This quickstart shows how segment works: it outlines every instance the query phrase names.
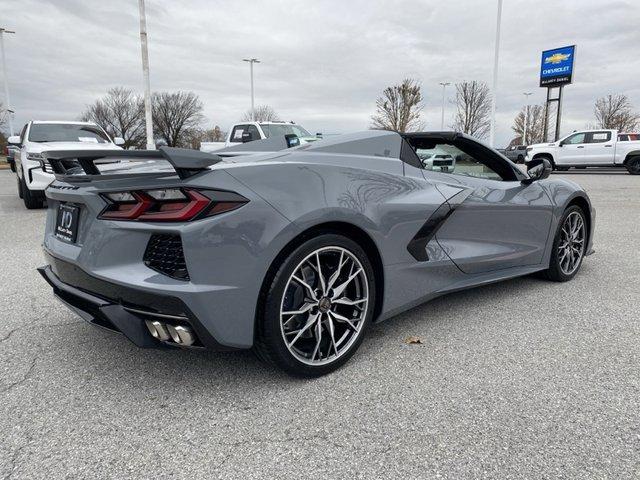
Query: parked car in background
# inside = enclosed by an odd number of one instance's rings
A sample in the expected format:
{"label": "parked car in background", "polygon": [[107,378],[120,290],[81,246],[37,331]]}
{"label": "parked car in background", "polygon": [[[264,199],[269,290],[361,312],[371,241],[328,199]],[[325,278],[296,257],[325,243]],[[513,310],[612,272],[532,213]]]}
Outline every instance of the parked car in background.
{"label": "parked car in background", "polygon": [[300,125],[288,122],[243,122],[232,125],[229,129],[225,142],[201,142],[200,151],[210,152],[257,140],[261,140],[274,137],[281,137],[285,135],[296,135],[303,144],[319,139],[321,134],[312,135]]}
{"label": "parked car in background", "polygon": [[504,150],[504,155],[508,158],[515,163],[524,163],[526,155],[526,151],[527,147],[526,145],[513,145]]}
{"label": "parked car in background", "polygon": [[7,144],[5,148],[5,153],[7,160],[7,162],[10,166],[11,171],[15,172],[15,159],[14,161],[15,153],[20,149],[14,145],[8,144]]}
{"label": "parked car in background", "polygon": [[101,127],[94,123],[86,122],[52,121],[30,121],[23,128],[19,136],[9,137],[8,142],[19,150],[14,153],[15,171],[17,175],[18,194],[23,200],[27,209],[41,208],[45,199],[44,190],[54,179],[53,171],[51,165],[46,162],[42,152],[49,150],[71,150],[75,151],[103,149],[108,150],[121,150],[120,145],[124,144],[124,139],[117,137],[113,140]]}
{"label": "parked car in background", "polygon": [[452,172],[455,168],[456,159],[451,154],[445,153],[426,153],[422,151],[418,151],[417,154],[421,161],[424,168],[433,171]]}
{"label": "parked car in background", "polygon": [[572,167],[578,168],[595,167],[625,167],[630,174],[640,174],[640,140],[632,140],[630,136],[637,134],[620,134],[625,136],[625,140],[620,140],[618,131],[613,129],[599,129],[595,130],[576,131],[555,142],[537,144],[527,147],[526,163],[535,159],[544,158],[550,161],[555,170],[567,170]]}

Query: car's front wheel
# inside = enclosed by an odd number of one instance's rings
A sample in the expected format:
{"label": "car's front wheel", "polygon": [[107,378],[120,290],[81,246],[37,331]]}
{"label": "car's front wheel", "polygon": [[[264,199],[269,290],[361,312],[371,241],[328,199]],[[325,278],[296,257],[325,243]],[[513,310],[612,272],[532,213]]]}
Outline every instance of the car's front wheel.
{"label": "car's front wheel", "polygon": [[23,176],[19,181],[19,194],[22,193],[21,197],[23,200],[24,204],[27,209],[37,209],[43,207],[44,198],[42,192],[34,191],[30,191],[24,180]]}
{"label": "car's front wheel", "polygon": [[298,247],[286,257],[268,283],[262,302],[255,348],[260,357],[269,361],[291,374],[305,376],[318,376],[331,372],[346,362],[359,346],[373,314],[375,299],[375,283],[373,267],[364,250],[354,241],[341,235],[326,233],[308,240]]}
{"label": "car's front wheel", "polygon": [[23,197],[23,193],[22,180],[18,177],[16,176],[17,181],[17,185],[18,195],[21,200]]}
{"label": "car's front wheel", "polygon": [[584,211],[579,207],[574,205],[566,210],[560,222],[553,244],[549,268],[544,272],[547,278],[554,281],[562,282],[570,280],[574,277],[580,268],[582,263],[587,245],[587,238],[588,232],[586,219]]}

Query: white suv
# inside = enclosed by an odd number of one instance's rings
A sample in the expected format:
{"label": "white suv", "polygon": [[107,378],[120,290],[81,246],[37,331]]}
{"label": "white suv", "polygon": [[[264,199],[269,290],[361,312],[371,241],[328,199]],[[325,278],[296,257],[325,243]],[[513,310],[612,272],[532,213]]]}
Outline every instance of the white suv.
{"label": "white suv", "polygon": [[112,140],[104,130],[94,123],[84,122],[52,121],[31,121],[24,126],[19,136],[13,136],[8,139],[8,143],[18,146],[20,150],[15,153],[15,169],[18,179],[18,193],[28,210],[42,207],[45,199],[44,191],[54,178],[52,167],[44,159],[42,152],[56,150],[91,150],[95,149],[120,150],[124,140],[118,137]]}

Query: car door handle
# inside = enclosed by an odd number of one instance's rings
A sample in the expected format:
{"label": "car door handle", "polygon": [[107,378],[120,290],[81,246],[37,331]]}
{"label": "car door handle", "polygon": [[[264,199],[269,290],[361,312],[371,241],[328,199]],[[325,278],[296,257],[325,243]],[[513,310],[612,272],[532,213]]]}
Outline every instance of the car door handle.
{"label": "car door handle", "polygon": [[584,146],[577,146],[577,148],[584,148]]}
{"label": "car door handle", "polygon": [[604,145],[604,147],[609,148],[613,147],[611,146],[613,145]]}

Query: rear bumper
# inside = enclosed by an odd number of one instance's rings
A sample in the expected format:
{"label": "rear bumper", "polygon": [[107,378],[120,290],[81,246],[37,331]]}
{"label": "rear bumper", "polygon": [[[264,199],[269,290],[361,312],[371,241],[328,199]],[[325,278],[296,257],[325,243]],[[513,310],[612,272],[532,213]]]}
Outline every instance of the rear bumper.
{"label": "rear bumper", "polygon": [[222,345],[217,341],[183,302],[178,298],[162,295],[152,294],[148,292],[110,283],[92,276],[69,263],[48,255],[51,264],[38,268],[39,272],[53,289],[54,295],[73,311],[90,324],[122,334],[138,347],[145,348],[163,348],[169,345],[154,338],[146,327],[145,320],[160,320],[189,325],[196,334],[198,340],[193,346],[218,351],[236,350],[234,348]]}

